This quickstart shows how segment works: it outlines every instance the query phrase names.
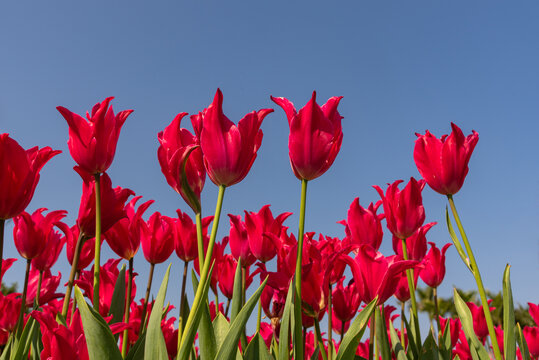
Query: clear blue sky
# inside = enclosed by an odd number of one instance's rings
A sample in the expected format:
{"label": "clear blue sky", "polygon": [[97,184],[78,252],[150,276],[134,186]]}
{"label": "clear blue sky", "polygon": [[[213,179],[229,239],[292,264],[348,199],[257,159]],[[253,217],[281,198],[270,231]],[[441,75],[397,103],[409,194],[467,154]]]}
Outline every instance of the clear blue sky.
{"label": "clear blue sky", "polygon": [[[274,212],[298,211],[300,184],[290,169],[287,146],[288,128],[284,113],[269,100],[270,95],[287,97],[301,108],[316,88],[322,103],[330,96],[344,95],[339,109],[343,119],[344,140],[341,151],[329,172],[309,185],[306,230],[343,237],[343,227],[335,223],[344,218],[351,201],[358,195],[363,205],[380,198],[371,186],[419,175],[412,160],[415,133],[428,129],[438,136],[449,131],[452,120],[467,134],[473,129],[479,133],[479,141],[470,163],[470,172],[461,192],[455,198],[488,288],[499,291],[505,263],[511,263],[515,301],[539,303],[539,233],[536,226],[539,220],[539,170],[537,137],[539,112],[539,3],[532,1],[507,2],[377,1],[334,2],[262,1],[240,3],[228,1],[108,1],[74,2],[70,1],[10,2],[0,4],[0,132],[8,132],[25,147],[48,146],[65,151],[45,166],[29,212],[39,207],[69,210],[68,224],[75,222],[82,186],[67,148],[68,126],[55,108],[58,104],[82,114],[107,96],[115,96],[114,110],[134,109],[122,131],[110,173],[113,182],[157,202],[150,208],[174,217],[176,208],[190,210],[165,182],[157,160],[157,134],[180,112],[197,113],[210,103],[218,86],[224,91],[224,112],[235,122],[247,112],[269,106],[277,110],[263,122],[264,139],[251,172],[243,182],[226,190],[224,214],[255,210],[270,202]],[[446,199],[427,188],[423,193],[428,222],[439,221],[428,237],[440,246],[449,241],[444,219]],[[476,285],[452,247],[448,252],[448,273],[440,294],[449,297],[453,285],[470,290]],[[208,180],[203,195],[204,216],[213,213],[217,188]],[[139,298],[143,290],[149,266],[137,255],[135,268],[139,273]],[[6,281],[22,281],[23,264],[20,260],[6,276]],[[5,257],[18,256],[11,241],[12,222],[7,227]],[[180,262],[174,258],[172,282],[179,282]],[[68,264],[63,254],[56,269],[68,276]],[[391,252],[391,239],[387,235],[381,248],[388,256]],[[298,218],[295,214],[285,222],[296,232]],[[228,233],[228,222],[225,216],[219,234]],[[165,265],[158,267],[157,278],[164,272]],[[105,259],[112,253],[105,249]]]}

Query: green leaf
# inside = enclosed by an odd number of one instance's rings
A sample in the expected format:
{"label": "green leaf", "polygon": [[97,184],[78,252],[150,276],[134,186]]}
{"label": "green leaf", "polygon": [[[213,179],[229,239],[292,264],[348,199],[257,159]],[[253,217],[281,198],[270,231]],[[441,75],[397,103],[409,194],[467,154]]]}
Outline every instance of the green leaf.
{"label": "green leaf", "polygon": [[242,299],[243,295],[242,284],[242,277],[241,258],[239,258],[235,273],[234,281],[233,296],[231,306],[231,314],[230,318],[232,322],[236,319],[235,318],[240,311],[242,306]]}
{"label": "green leaf", "polygon": [[376,329],[376,333],[377,343],[381,352],[382,360],[391,360],[391,352],[388,338],[387,334],[387,330],[384,317],[380,310],[380,307],[376,307],[375,311],[376,323],[375,325]]}
{"label": "green leaf", "polygon": [[126,360],[144,360],[144,354],[146,334],[146,328],[144,328],[142,333],[140,335],[135,344],[130,348],[128,353],[126,357]]}
{"label": "green leaf", "polygon": [[456,234],[452,226],[451,221],[449,215],[448,209],[446,206],[446,221],[449,233],[457,251],[463,261],[470,271],[473,273],[473,269],[471,267],[470,262],[461,244],[459,239]]}
{"label": "green leaf", "polygon": [[503,281],[503,318],[504,340],[504,360],[514,360],[516,356],[515,322],[513,298],[510,277],[510,266],[507,265],[504,272]]}
{"label": "green leaf", "polygon": [[109,314],[113,316],[110,324],[112,324],[123,321],[123,318],[125,310],[125,299],[126,287],[125,274],[126,268],[125,263],[121,268],[121,269],[117,278],[113,292]]}
{"label": "green leaf", "polygon": [[220,311],[213,322],[213,331],[215,335],[216,346],[220,348],[225,340],[225,339],[230,327],[230,325],[228,321],[225,317]]}
{"label": "green leaf", "polygon": [[14,338],[13,333],[8,337],[8,341],[5,346],[1,354],[0,359],[1,360],[7,360],[9,357],[13,348],[13,340]]}
{"label": "green leaf", "polygon": [[163,360],[168,360],[168,354],[164,337],[162,332],[161,325],[163,310],[167,289],[171,265],[169,265],[165,274],[156,299],[152,309],[148,323],[144,353],[144,359]]}
{"label": "green leaf", "polygon": [[[414,359],[418,359],[419,357],[419,346],[418,346],[421,339],[417,339],[415,335],[415,327],[414,323],[410,324],[404,316],[402,319],[404,321],[406,329],[408,341],[408,354],[411,350],[413,360]],[[414,318],[412,310],[410,308],[410,311],[412,322]]]}
{"label": "green leaf", "polygon": [[39,325],[31,316],[26,325],[16,346],[13,350],[12,354],[11,359],[17,360],[21,360],[28,359],[28,355],[32,342],[38,333]]}
{"label": "green leaf", "polygon": [[344,336],[339,348],[336,360],[345,360],[353,358],[359,343],[364,332],[369,319],[376,305],[377,297],[366,306],[354,320],[350,326],[348,330]]}
{"label": "green leaf", "polygon": [[89,360],[96,360],[107,359],[116,360],[123,360],[114,337],[108,325],[102,317],[94,310],[88,306],[78,286],[74,286],[75,297],[80,313],[84,332],[88,348]]}
{"label": "green leaf", "polygon": [[218,360],[226,360],[235,358],[236,352],[238,348],[238,343],[240,336],[243,331],[248,320],[259,299],[264,287],[267,282],[267,278],[266,278],[240,311],[231,325],[228,333],[224,342],[220,348],[215,359]]}
{"label": "green leaf", "polygon": [[430,331],[421,349],[421,351],[420,360],[438,360],[439,358],[438,350],[435,342],[433,333],[434,332]]}
{"label": "green leaf", "polygon": [[522,329],[518,323],[516,325],[517,339],[523,360],[531,360],[531,358],[527,343],[523,335]]}
{"label": "green leaf", "polygon": [[[179,360],[187,360],[191,354],[195,337],[198,327],[202,313],[203,306],[199,306],[195,312],[191,311],[194,317],[194,321],[192,323],[190,327],[186,327],[182,335],[182,339],[185,338],[180,345],[180,347],[177,358]],[[204,284],[204,287],[201,295],[201,299],[207,299],[208,293],[210,286],[211,281],[210,281],[213,268],[213,263],[208,274],[207,280]],[[193,302],[193,307],[197,306]],[[197,288],[198,286],[198,280],[197,282]]]}
{"label": "green leaf", "polygon": [[450,325],[450,321],[448,320],[444,329],[443,334],[441,338],[440,349],[440,356],[445,360],[451,360],[452,356],[451,337]]}
{"label": "green leaf", "polygon": [[392,346],[392,349],[396,356],[396,360],[408,360],[403,344],[401,344],[400,339],[393,325],[392,321],[390,321],[389,324],[390,330],[390,334]]}
{"label": "green leaf", "polygon": [[246,360],[273,360],[269,353],[264,341],[259,332],[257,332],[246,348],[243,358]]}
{"label": "green leaf", "polygon": [[[208,303],[207,299],[205,299],[201,309],[201,314],[199,323],[198,327],[199,333],[199,342],[200,360],[214,360],[217,349],[217,346],[214,331],[211,320]],[[196,294],[199,284],[198,280],[194,271],[192,271],[193,290]]]}
{"label": "green leaf", "polygon": [[456,309],[458,314],[461,321],[462,329],[464,332],[470,348],[471,355],[474,360],[490,360],[488,353],[476,336],[473,327],[473,321],[472,317],[471,312],[466,304],[462,299],[458,293],[456,289],[454,289],[454,300]]}
{"label": "green leaf", "polygon": [[288,360],[290,355],[290,328],[291,314],[294,292],[294,283],[295,282],[291,281],[289,287],[281,321],[281,324],[279,338],[279,347],[278,360]]}

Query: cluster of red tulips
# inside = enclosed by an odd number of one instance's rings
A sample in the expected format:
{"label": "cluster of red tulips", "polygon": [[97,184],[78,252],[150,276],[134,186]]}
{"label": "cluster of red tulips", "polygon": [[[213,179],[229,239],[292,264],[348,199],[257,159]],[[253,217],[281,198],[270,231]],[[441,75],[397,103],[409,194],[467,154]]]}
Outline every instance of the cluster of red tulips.
{"label": "cluster of red tulips", "polygon": [[[31,214],[25,212],[38,183],[40,169],[59,152],[48,147],[25,150],[7,134],[0,134],[0,280],[16,259],[2,259],[5,220],[14,218],[13,241],[27,264],[22,293],[0,294],[0,359],[143,359],[345,359],[366,358],[399,359],[539,359],[539,326],[520,328],[515,321],[508,267],[503,277],[504,326],[495,328],[478,267],[452,197],[463,185],[478,135],[475,131],[466,137],[454,123],[451,134],[437,138],[429,132],[417,135],[413,157],[422,179],[411,178],[403,188],[399,179],[385,188],[374,186],[381,200],[364,207],[354,198],[342,223],[346,235],[341,239],[305,231],[307,184],[328,171],[340,151],[343,135],[338,107],[341,97],[331,97],[322,107],[316,103],[316,92],[299,112],[286,98],[271,97],[285,112],[289,125],[289,155],[293,173],[301,182],[301,198],[297,236],[285,224],[291,212],[274,215],[269,205],[240,215],[229,214],[230,231],[220,242],[216,238],[226,188],[242,181],[248,174],[262,142],[261,123],[274,109],[252,111],[235,124],[222,113],[223,94],[218,89],[213,101],[205,110],[189,117],[195,134],[180,126],[187,113],[180,113],[157,137],[160,144],[157,155],[163,173],[169,185],[187,202],[195,217],[178,209],[176,218],[155,211],[145,221],[144,217],[154,200],[143,201],[131,190],[113,186],[107,171],[112,163],[121,129],[132,110],[114,113],[109,98],[95,105],[85,118],[62,107],[57,108],[69,125],[68,147],[82,181],[82,195],[76,224],[70,227],[62,221],[67,211],[39,208]],[[445,276],[445,254],[451,244],[427,243],[427,233],[436,223],[426,223],[421,194],[426,185],[448,198],[447,225],[455,249],[477,282],[482,305],[466,304],[455,290],[455,304],[460,318],[446,320],[436,314],[437,326],[421,337],[415,292],[419,278],[434,291],[434,305],[438,314],[436,290]],[[184,263],[180,300],[176,310],[165,302],[170,266],[158,292],[151,301],[154,265],[166,262],[174,252]],[[133,259],[140,246],[150,267],[145,296],[137,296]],[[215,215],[203,217],[200,199],[207,175],[219,189]],[[51,272],[64,247],[72,270],[67,282]],[[379,251],[383,236],[383,221],[393,237],[394,255],[386,256]],[[247,336],[246,323],[258,304],[257,325],[253,336]],[[104,240],[119,258],[101,262],[101,247]],[[198,275],[192,275],[194,294],[186,295],[187,276],[190,262]],[[402,304],[401,314],[391,315],[397,309],[384,303],[394,295]],[[539,306],[529,302],[530,314],[539,325]],[[257,277],[261,284],[248,300],[246,293]],[[327,329],[321,329],[320,321],[327,316]],[[410,302],[410,313],[405,312],[405,303]],[[216,297],[209,301],[210,288]],[[147,271],[142,264],[137,271]]]}

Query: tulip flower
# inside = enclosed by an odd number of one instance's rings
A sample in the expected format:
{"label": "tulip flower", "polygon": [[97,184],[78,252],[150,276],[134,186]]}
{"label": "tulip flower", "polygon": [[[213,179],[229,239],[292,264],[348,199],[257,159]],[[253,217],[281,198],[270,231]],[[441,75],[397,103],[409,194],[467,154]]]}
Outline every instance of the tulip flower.
{"label": "tulip flower", "polygon": [[359,203],[359,198],[356,197],[349,207],[347,220],[343,220],[339,223],[344,224],[347,240],[351,244],[359,245],[364,244],[369,245],[376,250],[378,250],[381,244],[383,237],[383,233],[381,221],[384,217],[384,214],[377,214],[378,209],[383,202],[379,200],[376,204],[370,203],[367,209],[363,208]]}
{"label": "tulip flower", "polygon": [[60,221],[68,213],[64,210],[52,211],[44,217],[42,213],[48,209],[43,208],[39,208],[31,215],[24,212],[14,218],[14,227],[13,236],[16,247],[20,255],[26,259],[30,260],[41,254],[46,246],[49,237],[53,231],[53,227],[60,222]]}
{"label": "tulip flower", "polygon": [[283,226],[283,222],[293,213],[289,212],[283,213],[274,218],[269,205],[266,205],[262,207],[258,213],[245,211],[245,224],[249,242],[249,246],[255,258],[263,262],[267,262],[275,257],[277,253],[277,248],[274,239],[278,239],[281,234]]}
{"label": "tulip flower", "polygon": [[285,111],[290,129],[289,140],[289,153],[292,169],[296,177],[301,180],[313,180],[326,172],[333,163],[341,147],[343,136],[341,124],[342,117],[337,110],[338,105],[342,97],[332,97],[321,108],[316,102],[316,92],[313,92],[311,99],[298,113],[292,102],[282,97],[271,97],[271,99]]}
{"label": "tulip flower", "polygon": [[439,318],[441,326],[440,331],[443,337],[447,322],[449,321],[449,328],[451,340],[451,348],[455,348],[457,342],[458,342],[459,338],[459,334],[461,330],[461,324],[460,319],[456,318],[457,319],[448,318],[450,319],[445,319],[440,316]]}
{"label": "tulip flower", "polygon": [[539,327],[537,326],[535,327],[525,327],[523,330],[523,334],[529,349],[530,355],[536,360],[539,356]]}
{"label": "tulip flower", "polygon": [[[157,153],[162,172],[166,178],[167,182],[175,191],[179,193],[186,202],[196,213],[200,211],[200,195],[205,183],[206,172],[200,147],[192,148],[199,145],[198,138],[188,130],[180,127],[182,118],[188,113],[179,113],[173,120],[163,131],[159,132],[158,137],[160,145]],[[187,183],[197,199],[192,199],[190,194],[186,192],[182,184],[182,176],[186,176]],[[182,168],[184,160],[185,162],[185,174]]]}
{"label": "tulip flower", "polygon": [[409,182],[403,190],[399,190],[398,185],[404,181],[398,180],[389,185],[386,191],[385,196],[380,186],[374,186],[382,199],[384,211],[388,229],[392,232],[393,235],[400,239],[405,239],[413,235],[423,223],[425,219],[425,212],[422,203],[421,191],[423,190],[425,184],[424,180],[417,181],[412,177]]}
{"label": "tulip flower", "polygon": [[241,220],[241,216],[228,214],[230,221],[230,225],[229,240],[231,252],[235,259],[238,260],[241,258],[241,263],[242,267],[246,268],[252,265],[256,260],[256,259],[251,250],[249,241],[248,234],[245,223]]}
{"label": "tulip flower", "polygon": [[18,318],[20,312],[22,301],[20,293],[13,293],[6,295],[0,294],[0,314],[3,314],[0,317],[0,330],[11,333],[16,329]]}
{"label": "tulip flower", "polygon": [[[76,270],[77,272],[86,268],[91,264],[94,259],[95,243],[95,237],[89,239],[85,238],[83,241],[82,247],[78,261]],[[76,243],[79,236],[79,229],[77,225],[75,225],[70,229],[71,235],[66,236],[66,251],[67,259],[70,265],[73,265],[75,254]]]}
{"label": "tulip flower", "polygon": [[158,211],[152,214],[147,222],[142,222],[141,233],[141,243],[144,256],[147,261],[151,264],[159,264],[167,260],[174,250],[174,223],[172,219],[166,216],[161,215]]}
{"label": "tulip flower", "polygon": [[133,110],[125,110],[120,112],[115,115],[112,108],[109,104],[113,97],[109,97],[100,103],[97,103],[92,109],[91,114],[86,114],[87,120],[80,116],[59,105],[57,109],[68,123],[69,129],[69,134],[68,147],[71,155],[80,168],[91,175],[95,174],[104,173],[110,166],[113,160],[115,153],[120,131],[124,123]]}
{"label": "tulip flower", "polygon": [[422,265],[424,266],[420,272],[420,276],[423,281],[430,287],[435,288],[439,286],[442,282],[444,278],[445,274],[445,254],[447,250],[451,245],[450,243],[444,245],[441,252],[436,246],[434,242],[429,242],[431,248],[423,260]]}
{"label": "tulip flower", "polygon": [[[135,194],[131,189],[124,189],[119,186],[113,189],[110,177],[105,172],[101,177],[100,181],[101,185],[101,230],[104,234],[119,220],[127,216],[125,203],[130,196]],[[81,168],[74,167],[83,180],[83,187],[77,223],[84,236],[90,238],[95,236],[96,211],[95,198],[95,178]]]}
{"label": "tulip flower", "polygon": [[452,195],[458,192],[462,186],[468,171],[468,164],[473,151],[478,141],[478,134],[474,131],[465,138],[460,128],[451,122],[452,132],[450,135],[443,135],[439,140],[427,130],[425,135],[417,134],[418,138],[416,141],[414,149],[414,160],[419,172],[433,190],[444,195]]}
{"label": "tulip flower", "polygon": [[346,265],[339,257],[335,257],[335,255],[344,251],[348,251],[345,248],[347,245],[345,241],[335,237],[324,236],[320,233],[318,242],[316,245],[321,254],[322,258],[326,261],[326,266],[331,269],[330,276],[330,285],[337,284],[343,275]]}
{"label": "tulip flower", "polygon": [[[197,235],[196,227],[191,218],[187,213],[183,213],[180,209],[177,210],[178,218],[175,222],[174,241],[176,254],[182,260],[187,263],[197,258],[198,254]],[[202,219],[202,235],[204,240],[204,244],[206,247],[209,240],[207,232],[209,225],[213,219],[212,215]]]}
{"label": "tulip flower", "polygon": [[0,285],[2,282],[2,280],[5,273],[12,265],[18,259],[12,258],[8,258],[10,259],[0,259],[1,264],[0,281]]}
{"label": "tulip flower", "polygon": [[341,278],[332,293],[332,300],[334,319],[337,318],[339,322],[345,324],[354,318],[361,302],[360,295],[354,280],[351,280],[345,288],[343,285],[344,278]]}
{"label": "tulip flower", "polygon": [[44,271],[49,270],[56,263],[66,241],[66,237],[72,236],[71,229],[63,222],[59,221],[54,224],[64,233],[64,237],[58,232],[53,229],[49,234],[48,238],[47,238],[45,247],[42,251],[40,255],[32,259],[32,266],[40,271]]}
{"label": "tulip flower", "polygon": [[34,147],[27,150],[23,149],[16,141],[9,137],[9,133],[0,134],[0,221],[14,217],[22,212],[27,206],[32,198],[40,177],[39,172],[50,159],[60,153],[60,150],[53,150],[49,147],[40,148]]}
{"label": "tulip flower", "polygon": [[529,309],[529,313],[535,322],[535,324],[539,326],[539,304],[534,304],[530,302],[528,302]]}
{"label": "tulip flower", "polygon": [[[466,302],[467,305],[472,315],[474,331],[478,338],[483,342],[489,334],[489,333],[485,316],[482,306],[478,306],[472,302]],[[494,310],[496,308],[490,307],[490,310]],[[489,300],[489,303],[493,300]]]}
{"label": "tulip flower", "polygon": [[[43,271],[43,273],[37,269],[33,268],[30,272],[28,286],[28,291],[26,301],[26,306],[29,307],[33,305],[35,298],[39,306],[43,305],[54,299],[63,297],[64,293],[55,293],[60,283],[61,277],[61,273],[54,277],[49,270]],[[38,295],[39,290],[39,297]]]}
{"label": "tulip flower", "polygon": [[231,186],[243,180],[249,171],[255,159],[262,140],[263,134],[260,129],[263,119],[274,109],[265,109],[251,112],[241,119],[237,126],[225,116],[222,109],[223,98],[222,91],[218,89],[212,103],[202,112],[191,117],[195,131],[199,137],[204,160],[204,164],[209,177],[216,185]]}
{"label": "tulip flower", "polygon": [[[432,222],[420,227],[413,235],[406,239],[406,243],[408,259],[421,261],[425,256],[427,252],[427,245],[426,234],[433,226],[437,224],[436,222]],[[402,240],[394,236],[393,237],[393,243],[392,243],[394,252],[398,255],[403,256],[402,245]]]}
{"label": "tulip flower", "polygon": [[125,207],[126,216],[117,221],[104,235],[107,242],[111,248],[117,255],[126,260],[129,260],[133,258],[137,252],[140,245],[140,235],[138,227],[138,223],[147,209],[155,200],[149,200],[140,205],[135,212],[135,205],[143,196],[137,196],[132,199]]}
{"label": "tulip flower", "polygon": [[[410,299],[410,291],[407,276],[408,275],[404,272],[398,275],[398,283],[394,295],[398,300],[404,303]],[[414,271],[414,289],[417,288],[417,281],[419,277],[419,271]]]}

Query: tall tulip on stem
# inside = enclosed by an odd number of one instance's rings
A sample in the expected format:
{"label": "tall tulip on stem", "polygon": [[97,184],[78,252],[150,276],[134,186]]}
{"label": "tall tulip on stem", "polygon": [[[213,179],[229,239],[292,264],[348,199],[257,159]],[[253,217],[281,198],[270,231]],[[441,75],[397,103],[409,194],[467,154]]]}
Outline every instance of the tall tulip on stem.
{"label": "tall tulip on stem", "polygon": [[303,360],[304,354],[300,341],[302,337],[301,328],[298,324],[302,324],[301,285],[302,252],[303,244],[306,206],[307,183],[325,173],[333,163],[341,147],[343,135],[341,124],[342,117],[337,110],[338,105],[342,97],[332,97],[321,108],[316,102],[316,92],[313,92],[311,99],[298,113],[291,101],[281,97],[270,97],[274,102],[283,108],[287,117],[290,129],[288,146],[291,165],[295,175],[301,182],[300,216],[298,230],[298,246],[295,276],[294,313],[295,328],[294,335],[294,351],[296,360]]}

